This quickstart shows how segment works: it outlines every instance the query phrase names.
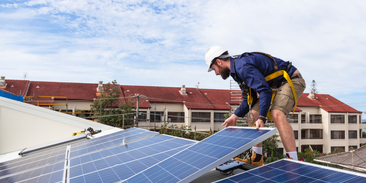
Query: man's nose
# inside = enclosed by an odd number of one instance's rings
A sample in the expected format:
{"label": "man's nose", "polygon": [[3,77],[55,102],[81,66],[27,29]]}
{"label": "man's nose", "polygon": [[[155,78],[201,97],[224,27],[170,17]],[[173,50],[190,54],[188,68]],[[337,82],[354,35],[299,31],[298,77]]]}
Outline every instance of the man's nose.
{"label": "man's nose", "polygon": [[216,75],[220,75],[221,74],[217,71],[216,70],[215,68],[215,73]]}

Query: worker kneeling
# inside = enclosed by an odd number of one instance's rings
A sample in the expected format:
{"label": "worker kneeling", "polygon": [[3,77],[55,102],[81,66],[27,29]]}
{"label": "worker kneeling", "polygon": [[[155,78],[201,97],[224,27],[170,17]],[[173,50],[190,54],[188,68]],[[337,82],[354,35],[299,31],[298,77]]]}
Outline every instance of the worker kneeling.
{"label": "worker kneeling", "polygon": [[[231,116],[222,124],[226,127],[231,126],[235,126],[238,118],[243,117],[249,112],[249,117],[253,118],[253,121],[248,120],[249,126],[255,125],[257,129],[264,126],[268,118],[274,122],[280,134],[281,139],[287,153],[288,157],[297,160],[297,156],[295,140],[293,130],[287,120],[287,116],[291,109],[295,110],[297,101],[303,92],[306,86],[305,82],[297,68],[293,66],[291,62],[286,62],[280,59],[264,53],[256,52],[247,52],[233,57],[229,55],[228,51],[218,46],[213,46],[206,52],[205,57],[206,62],[209,67],[208,72],[214,70],[216,75],[220,75],[224,80],[231,76],[239,85],[242,91],[243,96],[243,100],[241,104]],[[255,166],[259,166],[263,165],[262,148],[262,143],[256,145],[252,148],[254,152],[252,157],[242,161]]]}

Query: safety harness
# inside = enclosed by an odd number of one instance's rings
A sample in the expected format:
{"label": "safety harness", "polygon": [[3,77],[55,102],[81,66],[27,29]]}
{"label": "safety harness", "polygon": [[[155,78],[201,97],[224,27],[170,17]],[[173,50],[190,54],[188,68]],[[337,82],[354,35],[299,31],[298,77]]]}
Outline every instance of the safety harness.
{"label": "safety harness", "polygon": [[[271,116],[270,110],[277,92],[277,79],[274,79],[283,76],[290,85],[294,98],[295,103],[294,105],[293,112],[290,118],[291,118],[295,111],[297,104],[297,99],[296,92],[290,77],[287,72],[291,66],[293,64],[290,62],[287,68],[287,71],[283,70],[278,70],[278,67],[276,62],[274,58],[270,55],[265,53],[259,52],[250,52],[264,55],[268,57],[273,60],[274,66],[274,72],[266,77],[265,75],[265,79],[267,82],[273,80],[272,85],[272,91],[271,104],[270,108],[267,113],[267,116],[269,120],[273,121],[272,114]],[[234,60],[234,66],[235,72],[234,79],[238,82],[240,87],[242,91],[242,96],[243,98],[247,98],[247,100],[249,107],[249,118],[251,118],[254,120],[253,114],[251,114],[251,107],[253,100],[252,93],[252,89],[246,85],[244,81],[239,77],[238,77],[235,64],[237,57]],[[253,125],[254,127],[254,122]]]}

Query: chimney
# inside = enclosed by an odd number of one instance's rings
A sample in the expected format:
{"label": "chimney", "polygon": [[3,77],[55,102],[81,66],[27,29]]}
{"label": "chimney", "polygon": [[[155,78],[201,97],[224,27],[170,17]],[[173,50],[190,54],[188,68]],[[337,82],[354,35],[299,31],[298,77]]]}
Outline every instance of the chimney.
{"label": "chimney", "polygon": [[311,90],[308,96],[308,98],[312,99],[313,101],[315,98],[313,90],[312,92]]}
{"label": "chimney", "polygon": [[97,90],[96,96],[99,97],[101,97],[101,92],[105,91],[104,90],[103,85],[103,81],[99,81],[98,87],[96,88]]}
{"label": "chimney", "polygon": [[180,92],[182,95],[187,95],[185,85],[182,85]]}
{"label": "chimney", "polygon": [[1,76],[0,83],[0,88],[5,88],[6,86],[5,80],[5,76]]}
{"label": "chimney", "polygon": [[103,85],[103,81],[99,81],[98,87],[97,88],[97,92],[99,92],[99,93],[104,91]]}

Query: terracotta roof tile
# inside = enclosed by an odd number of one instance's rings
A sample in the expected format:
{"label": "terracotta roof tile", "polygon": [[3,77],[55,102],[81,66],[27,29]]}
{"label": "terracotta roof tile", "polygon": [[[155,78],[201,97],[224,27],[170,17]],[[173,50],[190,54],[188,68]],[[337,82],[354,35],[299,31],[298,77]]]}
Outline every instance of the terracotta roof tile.
{"label": "terracotta roof tile", "polygon": [[10,80],[6,79],[5,81],[6,83],[6,87],[3,89],[10,92],[14,94],[24,96],[25,92],[26,92],[29,81],[30,80]]}
{"label": "terracotta roof tile", "polygon": [[[242,101],[231,101],[232,96],[231,92],[240,92],[240,91],[209,89],[186,88],[186,95],[182,95],[180,91],[181,87],[168,87],[146,86],[119,85],[121,92],[121,100],[126,102],[128,98],[134,101],[136,100],[135,94],[140,94],[140,108],[151,108],[150,103],[183,103],[188,109],[215,110],[229,110],[231,105],[239,105]],[[67,96],[69,100],[88,100],[90,101],[97,97],[96,94],[96,89],[99,84],[83,83],[51,82],[20,80],[6,80],[7,86],[5,90],[16,94],[22,92],[23,96],[29,84],[27,96],[33,96],[33,92],[38,100],[38,96]],[[307,97],[307,93],[302,94],[300,97],[297,107],[295,111],[298,112],[302,111],[300,107],[320,107],[328,112],[339,112],[362,113],[347,105],[328,94],[315,94],[315,99],[313,100]]]}
{"label": "terracotta roof tile", "polygon": [[[126,92],[126,97],[134,98],[135,95],[138,94],[140,95],[140,108],[149,108],[151,107],[149,103],[184,103],[185,106],[190,109],[216,109],[214,105],[217,105],[209,102],[208,100],[200,90],[195,88],[186,88],[186,95],[182,95],[180,91],[181,88],[177,87],[167,87],[145,86],[141,86],[121,85],[122,91]],[[224,110],[230,110],[228,108]]]}
{"label": "terracotta roof tile", "polygon": [[306,93],[303,93],[300,97],[298,102],[298,106],[299,108],[304,107],[319,107],[323,109],[328,112],[339,113],[347,113],[345,112],[354,113],[362,113],[361,111],[357,111],[357,110],[342,102],[332,96],[328,94],[314,94],[314,99],[311,99],[307,96],[310,94]]}
{"label": "terracotta roof tile", "polygon": [[98,85],[99,84],[79,83],[73,83],[51,82],[47,82],[31,81],[31,82],[27,96],[33,96],[33,92],[36,96],[64,96],[68,97],[69,100],[92,100],[97,97],[96,96],[96,89]]}

